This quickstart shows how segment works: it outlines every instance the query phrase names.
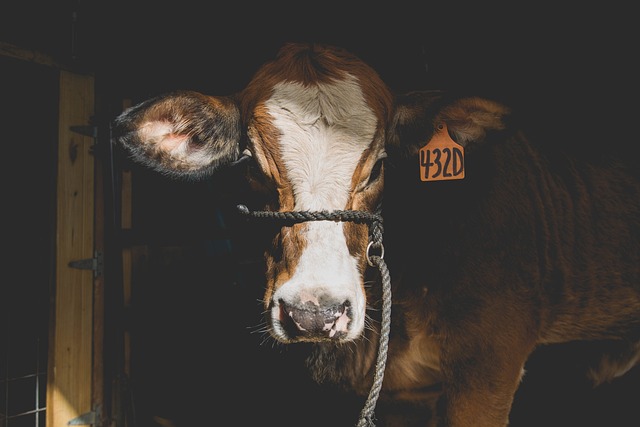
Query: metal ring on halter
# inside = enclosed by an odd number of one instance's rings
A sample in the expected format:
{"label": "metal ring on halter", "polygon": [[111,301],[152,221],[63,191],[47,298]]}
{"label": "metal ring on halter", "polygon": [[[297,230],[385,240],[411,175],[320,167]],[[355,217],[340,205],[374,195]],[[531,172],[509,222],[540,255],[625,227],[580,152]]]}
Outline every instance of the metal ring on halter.
{"label": "metal ring on halter", "polygon": [[[367,261],[370,266],[375,266],[375,265],[371,260],[371,258],[369,254],[371,248],[374,243],[372,240],[368,245],[366,251],[366,257]],[[380,252],[379,258],[382,260],[384,257],[384,246],[383,244],[379,244],[380,248]]]}

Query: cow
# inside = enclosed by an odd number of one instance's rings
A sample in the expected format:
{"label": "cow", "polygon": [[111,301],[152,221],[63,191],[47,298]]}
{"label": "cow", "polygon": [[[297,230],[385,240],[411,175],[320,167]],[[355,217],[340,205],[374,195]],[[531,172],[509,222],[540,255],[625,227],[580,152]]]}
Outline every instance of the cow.
{"label": "cow", "polygon": [[[594,384],[606,383],[632,369],[640,358],[640,187],[637,171],[620,159],[571,155],[550,144],[537,143],[524,130],[516,110],[493,98],[431,90],[394,94],[374,69],[344,48],[314,43],[286,43],[273,60],[261,66],[244,89],[232,95],[214,96],[182,89],[145,100],[119,114],[113,121],[113,141],[135,162],[175,179],[207,180],[226,168],[240,168],[254,197],[239,207],[237,214],[274,230],[265,252],[265,288],[263,302],[270,336],[279,344],[306,343],[313,349],[306,361],[312,377],[320,383],[336,384],[368,397],[389,400],[424,402],[436,411],[428,424],[455,427],[495,427],[508,425],[512,404],[531,354],[541,346],[572,342],[612,343],[587,372]],[[364,424],[375,422],[372,413],[363,411]]]}

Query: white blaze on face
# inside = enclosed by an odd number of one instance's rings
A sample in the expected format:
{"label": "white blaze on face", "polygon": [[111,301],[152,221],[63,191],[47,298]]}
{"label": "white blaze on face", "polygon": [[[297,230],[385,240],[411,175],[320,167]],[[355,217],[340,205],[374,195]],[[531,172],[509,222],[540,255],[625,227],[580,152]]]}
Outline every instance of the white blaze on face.
{"label": "white blaze on face", "polygon": [[[346,80],[306,87],[298,83],[287,82],[278,84],[274,89],[273,95],[266,104],[275,126],[280,132],[280,150],[284,167],[293,187],[295,210],[341,210],[345,208],[350,193],[353,174],[364,150],[371,144],[376,128],[376,117],[367,105],[357,80],[351,77]],[[364,326],[365,300],[361,286],[362,279],[358,271],[356,260],[348,251],[342,223],[333,221],[312,221],[307,223],[307,231],[304,237],[307,243],[291,279],[280,287],[273,296],[274,306],[271,316],[278,317],[278,301],[316,301],[320,295],[329,296],[337,301],[350,301],[353,317],[347,339],[357,338]]]}

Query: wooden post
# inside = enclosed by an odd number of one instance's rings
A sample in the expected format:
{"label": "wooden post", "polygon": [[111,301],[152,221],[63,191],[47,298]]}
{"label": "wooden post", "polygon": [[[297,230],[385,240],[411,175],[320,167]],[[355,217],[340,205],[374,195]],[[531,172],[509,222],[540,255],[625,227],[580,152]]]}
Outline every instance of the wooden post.
{"label": "wooden post", "polygon": [[[122,188],[121,189],[121,226],[122,230],[131,230],[132,224],[132,174],[130,170],[123,170],[121,177]],[[132,279],[133,251],[131,247],[122,247],[123,299],[123,306],[125,310],[129,310],[131,305],[132,289]],[[124,367],[123,365],[124,374],[129,378],[131,375],[131,338],[129,329],[123,330],[124,349]],[[123,110],[131,106],[130,100],[124,100],[123,105]]]}
{"label": "wooden post", "polygon": [[73,268],[68,265],[70,261],[94,258],[94,156],[89,152],[94,138],[72,132],[69,127],[79,125],[88,125],[94,110],[94,80],[92,76],[80,75],[65,71],[60,71],[60,86],[57,201],[56,270],[54,323],[50,353],[47,392],[47,427],[66,427],[71,420],[92,412],[93,295],[93,271]]}

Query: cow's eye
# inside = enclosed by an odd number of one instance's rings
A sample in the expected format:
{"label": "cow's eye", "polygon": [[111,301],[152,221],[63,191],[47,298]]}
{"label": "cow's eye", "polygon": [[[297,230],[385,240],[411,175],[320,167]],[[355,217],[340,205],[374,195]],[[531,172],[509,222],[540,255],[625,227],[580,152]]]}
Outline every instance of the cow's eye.
{"label": "cow's eye", "polygon": [[247,174],[251,177],[255,179],[257,178],[262,179],[262,172],[254,158],[252,157],[247,163],[246,165],[247,169]]}
{"label": "cow's eye", "polygon": [[247,148],[245,150],[239,158],[239,159],[232,163],[232,166],[240,166],[246,175],[252,178],[260,177],[262,174],[254,156]]}
{"label": "cow's eye", "polygon": [[377,181],[379,178],[381,174],[383,163],[383,159],[379,159],[376,163],[372,169],[368,179],[367,186],[368,186]]}
{"label": "cow's eye", "polygon": [[250,186],[255,192],[262,193],[265,195],[272,195],[274,189],[274,185],[269,179],[263,172],[255,159],[253,157],[246,162],[245,169],[245,175]]}

